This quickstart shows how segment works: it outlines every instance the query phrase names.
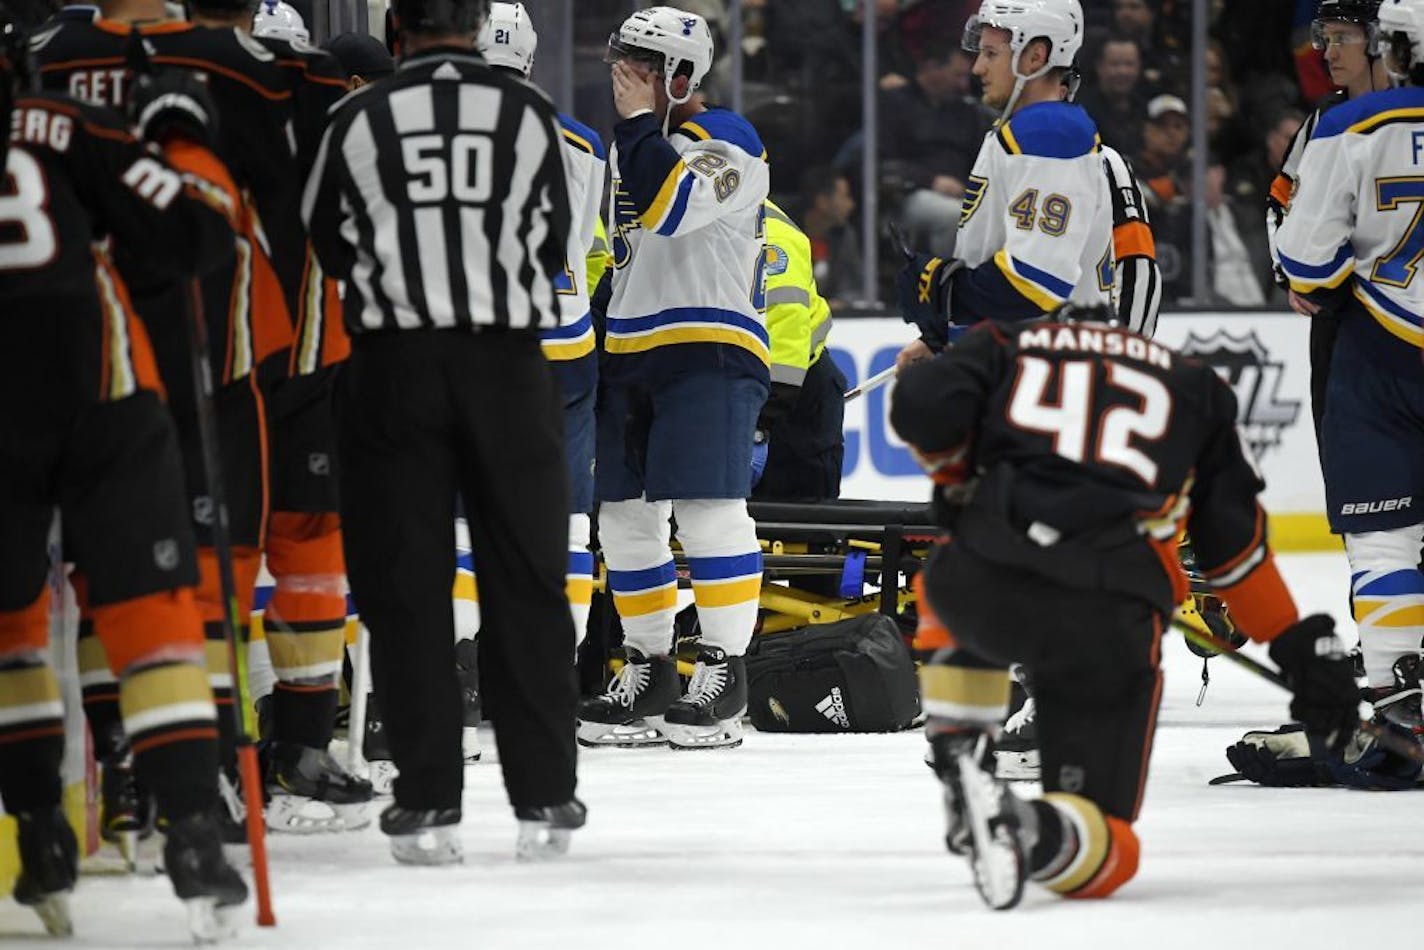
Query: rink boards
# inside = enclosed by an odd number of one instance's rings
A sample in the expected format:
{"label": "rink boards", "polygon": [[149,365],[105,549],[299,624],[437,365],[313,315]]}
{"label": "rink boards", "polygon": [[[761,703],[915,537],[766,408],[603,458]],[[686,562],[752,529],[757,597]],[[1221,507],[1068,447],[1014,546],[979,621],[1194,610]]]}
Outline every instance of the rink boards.
{"label": "rink boards", "polygon": [[[1272,541],[1283,550],[1338,550],[1338,542],[1329,534],[1309,399],[1308,321],[1293,313],[1205,312],[1162,315],[1155,339],[1208,362],[1231,385],[1237,396],[1242,436],[1267,483],[1262,501],[1270,514]],[[927,497],[925,477],[888,424],[890,384],[846,405],[846,443],[842,497],[918,501]],[[914,329],[894,317],[838,320],[828,344],[851,387],[892,365],[897,351],[916,336]]]}

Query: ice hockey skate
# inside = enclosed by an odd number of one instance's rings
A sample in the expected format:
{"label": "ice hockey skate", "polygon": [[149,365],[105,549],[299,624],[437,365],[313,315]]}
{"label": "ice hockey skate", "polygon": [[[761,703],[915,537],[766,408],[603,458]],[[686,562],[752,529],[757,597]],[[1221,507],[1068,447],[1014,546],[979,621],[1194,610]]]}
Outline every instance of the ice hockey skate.
{"label": "ice hockey skate", "polygon": [[271,747],[266,786],[270,798],[265,811],[267,827],[273,831],[303,834],[359,830],[372,821],[371,806],[374,795],[371,783],[348,773],[328,752],[293,743],[274,742]]}
{"label": "ice hockey skate", "polygon": [[380,830],[389,837],[392,855],[399,863],[417,865],[441,865],[459,863],[463,861],[463,849],[458,833],[462,813],[458,808],[450,809],[415,810],[392,804],[380,814]]}
{"label": "ice hockey skate", "polygon": [[78,845],[74,834],[62,810],[57,806],[48,810],[25,813],[16,816],[21,869],[13,891],[15,901],[34,910],[43,923],[47,932],[54,936],[70,936],[74,932],[68,902],[69,894],[74,887],[78,871]]}
{"label": "ice hockey skate", "polygon": [[986,734],[965,732],[936,735],[931,740],[936,773],[944,784],[947,819],[946,844],[951,853],[968,855],[976,888],[990,909],[1008,910],[1021,900],[1028,871],[1024,846],[1020,839],[1020,821],[1013,796],[1003,781],[995,778],[991,768],[990,741]]}
{"label": "ice hockey skate", "polygon": [[1365,690],[1365,698],[1373,705],[1376,721],[1382,724],[1389,724],[1408,731],[1418,739],[1424,742],[1424,711],[1421,707],[1421,698],[1424,694],[1424,686],[1421,682],[1421,657],[1416,653],[1397,658],[1392,667],[1393,685]]}
{"label": "ice hockey skate", "polygon": [[482,721],[482,706],[479,682],[477,641],[473,639],[461,639],[455,645],[456,663],[456,675],[460,687],[463,711],[462,752],[466,762],[478,761],[483,753],[477,729]]}
{"label": "ice hockey skate", "polygon": [[236,934],[237,910],[247,899],[248,889],[242,878],[224,857],[220,830],[212,815],[198,813],[167,825],[164,849],[164,865],[176,895],[187,906],[189,927],[195,940],[201,943],[213,942]]}
{"label": "ice hockey skate", "polygon": [[628,648],[626,662],[613,678],[604,694],[584,702],[580,706],[577,738],[580,745],[591,747],[609,746],[627,748],[660,746],[668,743],[663,716],[678,699],[679,682],[674,661],[668,657],[647,657],[635,649]]}
{"label": "ice hockey skate", "polygon": [[516,843],[516,858],[520,861],[529,862],[555,859],[567,853],[573,831],[584,826],[588,810],[579,799],[573,798],[565,804],[535,808],[521,808],[514,810],[520,827]]}
{"label": "ice hockey skate", "polygon": [[699,652],[695,669],[686,694],[668,708],[665,718],[669,742],[674,749],[735,748],[741,744],[743,737],[742,719],[747,708],[747,682],[744,659],[739,656],[729,656],[720,648],[704,646]]}
{"label": "ice hockey skate", "polygon": [[155,815],[154,802],[135,774],[131,750],[125,748],[120,752],[101,761],[101,788],[102,820],[100,826],[100,837],[116,846],[129,872],[137,869],[139,858],[139,843],[153,835]]}

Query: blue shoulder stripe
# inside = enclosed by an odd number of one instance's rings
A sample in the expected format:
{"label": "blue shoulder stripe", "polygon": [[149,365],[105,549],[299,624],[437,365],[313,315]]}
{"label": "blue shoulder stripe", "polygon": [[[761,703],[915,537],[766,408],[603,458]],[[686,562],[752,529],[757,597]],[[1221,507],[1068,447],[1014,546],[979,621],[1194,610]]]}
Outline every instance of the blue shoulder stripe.
{"label": "blue shoulder stripe", "polygon": [[559,112],[558,118],[564,134],[565,141],[581,150],[592,154],[600,160],[607,161],[606,149],[600,137],[595,131],[568,115]]}
{"label": "blue shoulder stripe", "polygon": [[1072,159],[1094,152],[1098,146],[1098,134],[1094,122],[1080,106],[1064,102],[1046,102],[1031,105],[1019,110],[1000,129],[999,139],[1009,153],[1060,159]]}
{"label": "blue shoulder stripe", "polygon": [[1424,122],[1424,88],[1413,86],[1404,86],[1370,93],[1341,104],[1324,113],[1314,129],[1312,140],[1326,139],[1345,133],[1366,134],[1392,122],[1401,121]]}
{"label": "blue shoulder stripe", "polygon": [[754,157],[766,158],[765,148],[755,128],[741,115],[726,109],[716,108],[708,110],[681,124],[678,128],[678,132],[699,141],[714,139],[724,141],[736,146]]}

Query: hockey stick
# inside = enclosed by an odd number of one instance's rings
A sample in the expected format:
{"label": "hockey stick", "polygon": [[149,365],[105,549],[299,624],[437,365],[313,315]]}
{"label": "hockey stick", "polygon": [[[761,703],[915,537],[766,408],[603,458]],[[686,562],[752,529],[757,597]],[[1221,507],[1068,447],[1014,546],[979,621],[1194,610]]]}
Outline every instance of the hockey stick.
{"label": "hockey stick", "polygon": [[[1204,648],[1213,650],[1249,672],[1287,692],[1293,691],[1279,672],[1238,651],[1225,641],[1209,633],[1190,625],[1174,615],[1171,624],[1187,639]],[[1424,749],[1415,743],[1370,721],[1361,720],[1356,728],[1375,739],[1384,749],[1417,763],[1424,764]]]}
{"label": "hockey stick", "polygon": [[892,366],[876,374],[844,393],[844,401],[849,402],[870,391],[880,387],[891,381],[897,373],[897,366]]}
{"label": "hockey stick", "polygon": [[212,538],[218,564],[220,590],[223,604],[222,628],[234,685],[232,716],[234,721],[240,778],[246,811],[247,836],[252,858],[257,908],[256,924],[265,927],[275,926],[266,850],[262,792],[255,746],[246,728],[242,712],[247,706],[246,688],[238,657],[239,605],[234,574],[224,479],[219,453],[212,373],[208,357],[209,343],[199,283],[195,278],[188,281],[185,311],[192,329],[188,335],[191,365],[194,381],[199,437],[208,495],[214,510]]}

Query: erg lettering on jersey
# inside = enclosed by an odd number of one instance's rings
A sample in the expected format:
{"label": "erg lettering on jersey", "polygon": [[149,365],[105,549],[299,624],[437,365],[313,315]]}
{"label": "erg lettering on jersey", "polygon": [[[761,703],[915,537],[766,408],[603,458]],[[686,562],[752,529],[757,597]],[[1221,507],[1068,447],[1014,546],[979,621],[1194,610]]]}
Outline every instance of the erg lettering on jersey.
{"label": "erg lettering on jersey", "polygon": [[73,135],[73,122],[70,117],[42,109],[21,107],[14,110],[11,117],[10,141],[20,143],[43,146],[60,153],[67,151]]}

